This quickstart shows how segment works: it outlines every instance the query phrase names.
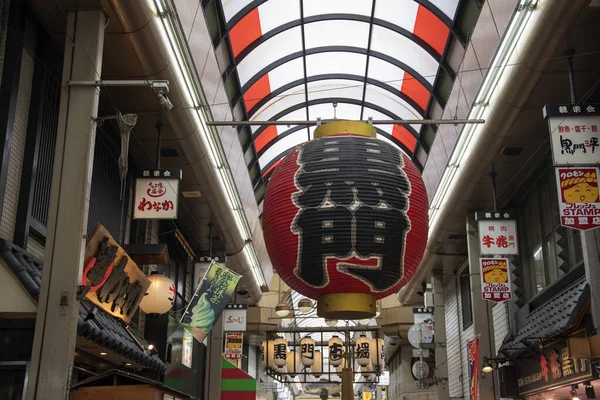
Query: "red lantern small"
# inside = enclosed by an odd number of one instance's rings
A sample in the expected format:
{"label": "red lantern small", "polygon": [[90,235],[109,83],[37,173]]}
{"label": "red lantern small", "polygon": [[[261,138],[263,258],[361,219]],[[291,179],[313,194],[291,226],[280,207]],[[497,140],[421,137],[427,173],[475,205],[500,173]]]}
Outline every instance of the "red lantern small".
{"label": "red lantern small", "polygon": [[375,138],[374,126],[360,122],[338,121],[322,125],[314,131],[316,139],[298,146],[282,160],[269,181],[264,203],[263,226],[266,245],[273,265],[285,283],[302,295],[318,300],[317,313],[323,318],[344,319],[370,318],[375,315],[376,300],[398,291],[414,274],[422,258],[428,235],[428,203],[426,191],[419,172],[410,159],[395,146]]}

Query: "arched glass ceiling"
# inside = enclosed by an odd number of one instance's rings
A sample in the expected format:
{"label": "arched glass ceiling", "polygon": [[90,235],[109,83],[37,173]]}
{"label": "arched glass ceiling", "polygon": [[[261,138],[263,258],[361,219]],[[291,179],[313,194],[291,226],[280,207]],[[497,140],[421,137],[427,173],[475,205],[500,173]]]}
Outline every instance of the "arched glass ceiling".
{"label": "arched glass ceiling", "polygon": [[[216,0],[225,29],[216,44],[226,46],[232,62],[222,75],[226,81],[238,85],[232,104],[240,105],[247,120],[302,120],[329,119],[333,117],[332,103],[337,103],[337,119],[423,119],[434,102],[444,107],[444,100],[433,94],[454,23],[460,0]],[[253,126],[250,135],[261,176],[266,179],[279,161],[291,148],[312,138],[312,128],[293,126]],[[422,129],[420,125],[408,126],[378,126],[378,137],[391,141],[412,157],[417,148]]]}

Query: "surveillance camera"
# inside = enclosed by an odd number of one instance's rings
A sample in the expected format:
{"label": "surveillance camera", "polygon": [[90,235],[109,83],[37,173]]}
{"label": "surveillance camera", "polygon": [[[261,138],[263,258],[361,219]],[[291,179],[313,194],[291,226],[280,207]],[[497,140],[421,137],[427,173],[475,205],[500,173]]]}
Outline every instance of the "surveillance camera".
{"label": "surveillance camera", "polygon": [[173,109],[173,105],[167,96],[163,94],[158,94],[159,103],[165,112],[168,112],[172,110]]}
{"label": "surveillance camera", "polygon": [[151,86],[154,91],[159,95],[163,95],[168,93],[169,91],[169,82],[166,80],[155,80],[151,82]]}

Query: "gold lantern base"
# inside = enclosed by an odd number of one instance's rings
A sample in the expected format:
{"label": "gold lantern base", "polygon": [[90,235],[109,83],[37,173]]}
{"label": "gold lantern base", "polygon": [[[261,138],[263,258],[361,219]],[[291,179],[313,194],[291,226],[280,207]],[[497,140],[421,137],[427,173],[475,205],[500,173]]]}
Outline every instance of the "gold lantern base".
{"label": "gold lantern base", "polygon": [[374,126],[364,122],[358,121],[347,121],[340,120],[336,121],[332,121],[324,123],[315,129],[314,134],[315,139],[331,136],[340,135],[348,135],[372,137],[376,137],[376,130]]}
{"label": "gold lantern base", "polygon": [[322,318],[344,320],[353,320],[371,318],[376,316],[376,298],[370,294],[352,293],[334,293],[319,296],[317,300],[317,315]]}

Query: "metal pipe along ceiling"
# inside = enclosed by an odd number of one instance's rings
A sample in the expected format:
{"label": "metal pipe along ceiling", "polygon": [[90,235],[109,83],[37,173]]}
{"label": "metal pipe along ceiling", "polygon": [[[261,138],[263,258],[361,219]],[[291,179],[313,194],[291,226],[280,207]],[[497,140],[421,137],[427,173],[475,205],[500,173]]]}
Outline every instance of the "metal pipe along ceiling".
{"label": "metal pipe along ceiling", "polygon": [[[490,154],[499,150],[503,138],[508,132],[534,89],[548,62],[560,44],[569,26],[579,13],[590,2],[586,0],[574,0],[567,2],[539,2],[528,24],[528,37],[519,41],[519,47],[513,54],[502,79],[506,83],[503,88],[496,87],[497,95],[485,117],[486,122],[480,129],[479,138],[471,141],[471,154]],[[436,243],[445,241],[447,234],[444,224],[456,217],[453,213],[474,189],[480,175],[483,170],[480,157],[471,157],[463,163],[454,178],[454,186],[448,193],[439,211],[439,223],[429,232],[428,245],[419,268],[408,284],[399,291],[398,298],[401,303],[406,303],[414,292],[426,278],[432,268],[440,260],[434,250]]]}
{"label": "metal pipe along ceiling", "polygon": [[[217,222],[228,245],[228,252],[235,253],[227,259],[228,266],[242,275],[239,285],[248,290],[251,302],[256,302],[262,297],[262,291],[253,276],[251,268],[247,263],[242,250],[246,244],[241,232],[237,229],[233,210],[227,205],[227,194],[219,181],[218,172],[207,157],[208,150],[201,139],[198,129],[196,109],[187,107],[177,108],[177,104],[187,104],[186,89],[174,83],[178,81],[178,65],[171,65],[171,56],[162,37],[163,33],[160,21],[154,14],[147,0],[110,0],[111,4],[123,28],[127,37],[138,57],[147,79],[162,79],[171,81],[168,97],[175,106],[173,110],[165,114],[166,120],[176,137],[194,175],[195,180],[200,184],[203,196],[208,199],[214,215],[218,216]],[[270,274],[265,273],[268,283]]]}

